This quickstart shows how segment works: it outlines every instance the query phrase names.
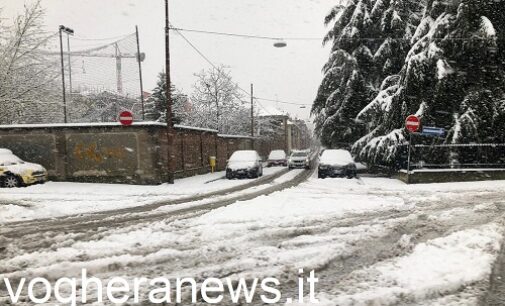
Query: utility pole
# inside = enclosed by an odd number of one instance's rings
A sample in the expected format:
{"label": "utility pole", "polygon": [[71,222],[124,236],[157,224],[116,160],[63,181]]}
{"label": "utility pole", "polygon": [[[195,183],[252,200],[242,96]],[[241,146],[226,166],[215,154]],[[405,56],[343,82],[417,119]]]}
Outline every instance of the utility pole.
{"label": "utility pole", "polygon": [[62,88],[63,101],[63,105],[64,123],[67,123],[66,99],[65,76],[64,65],[63,46],[62,31],[65,27],[62,25],[60,25],[59,30],[60,50],[61,68]]}
{"label": "utility pole", "polygon": [[[65,77],[64,57],[63,50],[63,42],[62,33],[64,32],[68,35],[72,35],[74,34],[74,30],[64,26],[65,25],[60,25],[59,28],[60,51],[61,67],[62,86],[63,102],[64,123],[67,123],[67,109],[66,98]],[[70,50],[69,52],[69,60],[70,58]],[[69,44],[69,37],[68,39],[68,46]]]}
{"label": "utility pole", "polygon": [[251,98],[251,137],[254,137],[254,86],[255,85],[251,84],[251,94],[250,92]]}
{"label": "utility pole", "polygon": [[142,63],[141,65],[142,60],[140,50],[139,33],[137,24],[136,26],[135,26],[136,32],[137,52],[137,58],[139,69],[140,90],[142,118],[142,120],[145,120],[144,99],[143,82],[142,67]]}
{"label": "utility pole", "polygon": [[168,158],[167,162],[168,178],[169,183],[173,184],[175,177],[175,154],[174,145],[175,131],[173,126],[172,109],[171,83],[170,70],[170,34],[169,9],[169,5],[168,0],[165,0],[165,56],[166,74],[166,94],[167,106],[166,104],[167,112],[166,118],[167,122],[167,152]]}
{"label": "utility pole", "polygon": [[68,64],[69,82],[69,91],[70,101],[72,101],[72,76],[71,61],[70,42],[70,35],[67,31],[67,44],[68,60]]}

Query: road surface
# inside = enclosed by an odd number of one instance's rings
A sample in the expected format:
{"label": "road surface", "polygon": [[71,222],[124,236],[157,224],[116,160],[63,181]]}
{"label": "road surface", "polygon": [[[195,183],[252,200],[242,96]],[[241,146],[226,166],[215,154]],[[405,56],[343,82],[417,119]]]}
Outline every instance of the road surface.
{"label": "road surface", "polygon": [[[502,247],[505,200],[504,183],[498,182],[406,186],[394,180],[365,177],[359,180],[335,179],[318,180],[312,171],[298,170],[277,178],[277,185],[269,180],[238,190],[214,195],[209,199],[197,198],[184,202],[105,213],[9,224],[1,228],[0,278],[18,279],[24,277],[45,276],[52,281],[64,276],[79,276],[80,269],[85,268],[94,276],[106,280],[116,276],[132,279],[141,276],[151,279],[161,276],[169,278],[192,277],[200,283],[208,277],[237,280],[242,277],[250,283],[256,278],[277,277],[282,297],[279,306],[298,299],[298,277],[314,270],[319,281],[315,294],[322,305],[502,305],[504,252]],[[249,304],[242,300],[243,305],[265,305],[258,295]],[[188,305],[192,290],[185,288],[183,305]],[[5,303],[6,290],[0,286],[0,304]],[[226,293],[221,305],[234,305]],[[141,305],[151,305],[143,295]],[[199,292],[197,305],[204,305]],[[310,293],[304,288],[305,297]],[[18,305],[32,305],[27,302]]]}

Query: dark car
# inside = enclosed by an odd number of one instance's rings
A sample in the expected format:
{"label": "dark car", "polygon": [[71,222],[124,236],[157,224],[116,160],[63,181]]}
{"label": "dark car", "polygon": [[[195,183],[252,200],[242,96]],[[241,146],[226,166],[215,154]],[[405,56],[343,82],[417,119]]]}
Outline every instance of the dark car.
{"label": "dark car", "polygon": [[259,155],[256,151],[252,150],[240,150],[233,153],[228,161],[226,169],[226,179],[241,178],[255,178],[259,177],[263,175],[263,168],[261,159]]}
{"label": "dark car", "polygon": [[353,158],[349,151],[345,150],[325,150],[320,157],[319,161],[318,172],[318,178],[335,177],[344,177],[353,178],[357,177],[357,168]]}

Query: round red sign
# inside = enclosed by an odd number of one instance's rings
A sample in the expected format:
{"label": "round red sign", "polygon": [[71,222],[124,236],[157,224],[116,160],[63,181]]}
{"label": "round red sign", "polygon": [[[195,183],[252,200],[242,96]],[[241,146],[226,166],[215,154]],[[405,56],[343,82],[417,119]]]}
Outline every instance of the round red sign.
{"label": "round red sign", "polygon": [[127,111],[122,111],[119,116],[119,120],[122,125],[128,126],[132,124],[133,122],[133,115],[131,112]]}
{"label": "round red sign", "polygon": [[418,117],[414,115],[411,115],[407,117],[405,124],[405,126],[407,130],[413,133],[417,132],[420,128],[421,123],[419,118]]}

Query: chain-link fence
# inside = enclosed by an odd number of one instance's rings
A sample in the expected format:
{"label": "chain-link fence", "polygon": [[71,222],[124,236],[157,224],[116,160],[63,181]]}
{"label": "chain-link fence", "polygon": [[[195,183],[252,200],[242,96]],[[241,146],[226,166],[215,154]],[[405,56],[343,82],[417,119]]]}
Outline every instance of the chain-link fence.
{"label": "chain-link fence", "polygon": [[[134,33],[113,39],[86,39],[73,36],[62,28],[61,37],[59,32],[50,36],[42,47],[33,52],[34,56],[44,57],[53,76],[49,87],[51,94],[44,94],[34,99],[31,113],[19,112],[11,118],[11,123],[52,123],[65,121],[70,123],[91,122],[116,122],[121,111],[128,110],[133,113],[136,121],[143,120],[145,95],[142,86],[141,66],[146,54],[140,52],[138,34]],[[45,111],[49,111],[51,115],[41,116]],[[41,100],[48,100],[41,104]]]}

